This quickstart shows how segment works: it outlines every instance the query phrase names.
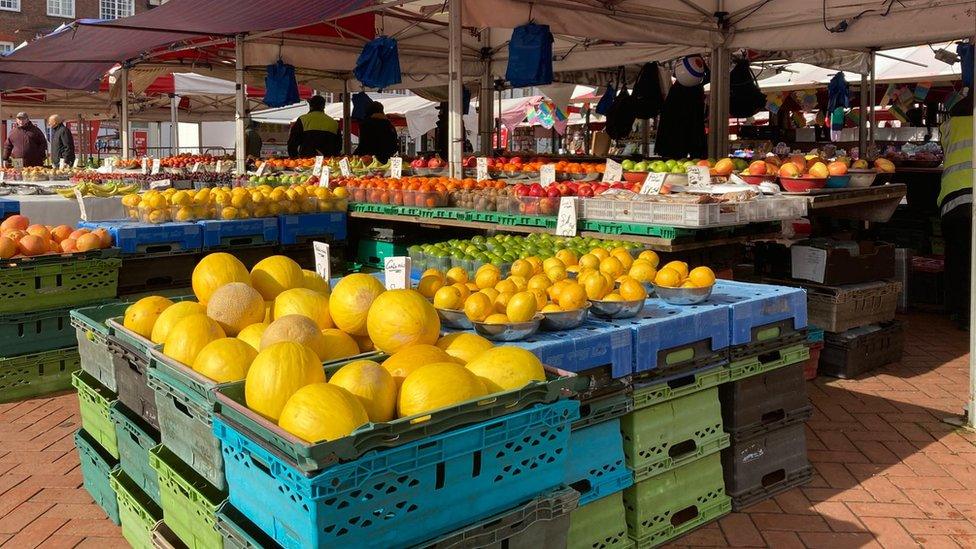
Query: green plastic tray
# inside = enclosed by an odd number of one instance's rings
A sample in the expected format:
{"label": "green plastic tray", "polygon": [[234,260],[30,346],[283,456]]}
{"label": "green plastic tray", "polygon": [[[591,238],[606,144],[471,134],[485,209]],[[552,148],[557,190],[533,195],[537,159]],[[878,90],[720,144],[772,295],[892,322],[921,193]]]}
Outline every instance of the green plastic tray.
{"label": "green plastic tray", "polygon": [[216,529],[216,511],[228,496],[216,489],[184,463],[163,444],[150,450],[150,466],[158,473],[162,509],[165,523],[189,549],[223,549],[223,538]]}
{"label": "green plastic tray", "polygon": [[637,410],[651,406],[717,386],[731,380],[730,369],[722,365],[702,371],[689,372],[687,375],[665,381],[635,382],[633,392],[633,409]]}
{"label": "green plastic tray", "polygon": [[[276,424],[249,410],[244,402],[244,381],[234,382],[216,388],[217,412],[224,421],[278,451],[299,470],[309,472],[320,470],[334,463],[353,460],[371,450],[397,446],[462,426],[484,421],[523,409],[536,404],[553,402],[560,398],[569,397],[586,388],[589,381],[574,374],[547,366],[547,381],[531,383],[520,389],[495,394],[436,410],[426,414],[401,418],[385,423],[364,425],[348,436],[336,440],[310,444],[282,430]],[[327,366],[327,373],[339,368],[348,360]]]}
{"label": "green plastic tray", "polygon": [[0,403],[50,394],[72,388],[71,374],[80,368],[80,360],[76,346],[69,348],[4,359],[0,359]]}
{"label": "green plastic tray", "polygon": [[735,381],[808,360],[810,356],[809,348],[805,342],[795,345],[767,352],[738,360],[731,363],[729,367],[730,371],[730,381]]}
{"label": "green plastic tray", "polygon": [[45,309],[66,308],[102,299],[111,299],[116,296],[121,260],[115,257],[99,259],[70,259],[47,263],[22,263],[15,266],[0,268],[0,313],[18,313]]}
{"label": "green plastic tray", "polygon": [[121,469],[117,469],[110,476],[110,483],[117,496],[123,536],[133,549],[149,549],[153,547],[152,540],[152,532],[163,517],[162,509],[153,502]]}
{"label": "green plastic tray", "polygon": [[71,323],[75,328],[75,333],[82,369],[112,391],[117,391],[114,362],[115,357],[109,350],[107,345],[108,327],[105,322],[109,318],[121,315],[130,304],[122,302],[113,302],[94,306],[75,309],[70,311]]}
{"label": "green plastic tray", "polygon": [[160,501],[159,485],[156,471],[149,466],[149,450],[159,444],[159,433],[145,422],[136,414],[127,408],[120,402],[116,402],[111,406],[110,413],[112,421],[115,427],[118,441],[119,458],[122,469],[139,487],[144,492],[158,505]]}
{"label": "green plastic tray", "polygon": [[730,436],[724,432],[718,388],[714,387],[635,411],[622,417],[621,426],[625,458],[629,468],[634,471],[635,482],[657,475],[708,455],[715,454],[730,445]]}
{"label": "green plastic tray", "polygon": [[502,216],[507,215],[496,212],[488,211],[478,211],[470,210],[466,216],[466,220],[476,222],[498,224]]}
{"label": "green plastic tray", "polygon": [[635,540],[639,548],[654,547],[730,512],[732,502],[725,492],[723,472],[719,454],[713,454],[675,469],[640,482],[623,491],[623,497],[629,536]]}
{"label": "green plastic tray", "polygon": [[609,235],[631,235],[655,237],[665,239],[675,239],[679,237],[695,235],[696,231],[694,230],[671,227],[599,220],[592,220],[586,219],[581,221],[581,230],[596,232]]}
{"label": "green plastic tray", "polygon": [[603,498],[595,500],[575,510],[571,514],[567,549],[627,549],[634,546],[634,541],[629,538],[622,492],[617,492]]}
{"label": "green plastic tray", "polygon": [[75,344],[75,332],[70,322],[70,308],[60,308],[35,312],[4,314],[0,314],[0,353],[6,357],[10,357],[64,348]]}
{"label": "green plastic tray", "polygon": [[77,389],[79,402],[82,427],[111,455],[117,459],[119,458],[119,453],[116,430],[111,418],[110,406],[118,400],[117,395],[88,374],[80,370],[72,374],[72,385]]}
{"label": "green plastic tray", "polygon": [[421,208],[418,214],[419,217],[427,219],[465,220],[469,210],[460,208]]}

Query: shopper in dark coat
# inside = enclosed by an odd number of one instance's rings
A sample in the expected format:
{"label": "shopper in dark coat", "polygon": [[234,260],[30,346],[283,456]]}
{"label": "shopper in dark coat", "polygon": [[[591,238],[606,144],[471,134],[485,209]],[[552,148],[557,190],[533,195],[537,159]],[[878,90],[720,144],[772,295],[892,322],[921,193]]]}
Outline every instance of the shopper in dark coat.
{"label": "shopper in dark coat", "polygon": [[58,167],[62,158],[67,167],[71,167],[75,160],[75,149],[72,135],[69,129],[63,122],[59,114],[53,114],[48,119],[48,127],[52,130],[51,145],[51,158],[52,166]]}
{"label": "shopper in dark coat", "polygon": [[396,130],[385,114],[382,103],[374,101],[367,110],[367,117],[359,123],[359,143],[354,154],[359,155],[371,155],[384,164],[399,148]]}
{"label": "shopper in dark coat", "polygon": [[16,115],[15,125],[9,132],[4,144],[2,157],[5,162],[9,162],[13,159],[22,159],[24,167],[43,166],[47,153],[47,141],[42,130],[31,122],[27,113],[21,112]]}

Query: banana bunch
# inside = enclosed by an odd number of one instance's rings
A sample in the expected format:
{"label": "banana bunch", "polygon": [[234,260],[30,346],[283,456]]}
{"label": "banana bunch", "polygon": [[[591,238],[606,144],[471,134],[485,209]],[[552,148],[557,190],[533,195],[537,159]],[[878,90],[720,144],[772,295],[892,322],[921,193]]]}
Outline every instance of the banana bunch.
{"label": "banana bunch", "polygon": [[105,198],[109,197],[127,195],[138,191],[140,187],[138,183],[122,184],[118,181],[112,181],[101,184],[86,181],[78,183],[73,187],[65,189],[59,189],[55,192],[68,199],[76,199],[76,188],[83,197],[91,196]]}

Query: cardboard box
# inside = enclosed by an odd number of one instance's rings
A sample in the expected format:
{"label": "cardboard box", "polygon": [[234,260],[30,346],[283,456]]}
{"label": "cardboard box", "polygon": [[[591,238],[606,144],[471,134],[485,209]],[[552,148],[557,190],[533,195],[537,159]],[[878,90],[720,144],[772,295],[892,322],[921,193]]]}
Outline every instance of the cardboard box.
{"label": "cardboard box", "polygon": [[866,241],[836,241],[824,239],[816,239],[795,244],[791,248],[792,278],[806,280],[828,285],[856,284],[894,278],[895,274],[895,246],[889,243]]}

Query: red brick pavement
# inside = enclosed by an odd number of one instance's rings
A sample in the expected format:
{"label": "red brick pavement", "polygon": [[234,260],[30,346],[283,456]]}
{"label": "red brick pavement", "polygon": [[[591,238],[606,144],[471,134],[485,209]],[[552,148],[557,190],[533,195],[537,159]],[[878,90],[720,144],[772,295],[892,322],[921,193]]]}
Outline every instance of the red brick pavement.
{"label": "red brick pavement", "polygon": [[[939,316],[913,315],[907,318],[905,360],[853,380],[819,379],[808,385],[815,412],[807,428],[809,457],[817,472],[812,482],[699,529],[676,541],[673,547],[796,547],[840,549],[851,547],[976,547],[976,434],[960,431],[942,422],[942,417],[959,412],[966,396],[968,337]],[[119,528],[110,523],[85,493],[72,437],[79,424],[77,397],[71,394],[0,406],[0,546],[18,549],[36,547],[125,547]]]}

